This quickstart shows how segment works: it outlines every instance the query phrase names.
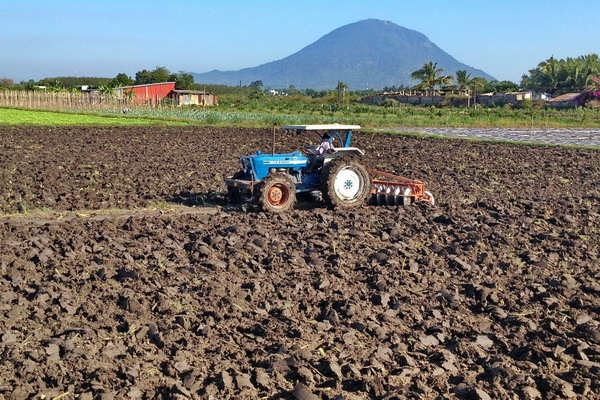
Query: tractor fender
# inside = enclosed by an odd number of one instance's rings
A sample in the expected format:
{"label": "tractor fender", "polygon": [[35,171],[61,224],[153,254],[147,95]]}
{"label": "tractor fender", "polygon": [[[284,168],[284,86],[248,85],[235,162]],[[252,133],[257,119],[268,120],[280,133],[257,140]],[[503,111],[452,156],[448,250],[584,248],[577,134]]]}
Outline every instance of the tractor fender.
{"label": "tractor fender", "polygon": [[326,154],[324,157],[324,165],[335,159],[345,156],[361,156],[365,154],[364,150],[354,147],[340,147],[335,149],[333,153]]}

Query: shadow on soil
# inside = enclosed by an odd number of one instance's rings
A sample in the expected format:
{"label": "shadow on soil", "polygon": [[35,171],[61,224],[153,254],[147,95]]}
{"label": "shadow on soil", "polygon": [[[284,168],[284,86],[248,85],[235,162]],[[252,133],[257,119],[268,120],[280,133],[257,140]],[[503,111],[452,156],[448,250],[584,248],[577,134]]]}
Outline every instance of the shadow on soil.
{"label": "shadow on soil", "polygon": [[194,193],[187,191],[182,191],[171,198],[165,199],[169,203],[193,207],[213,207],[217,206],[226,207],[231,206],[227,198],[226,193],[223,193],[215,191],[211,191],[199,193]]}
{"label": "shadow on soil", "polygon": [[[165,199],[168,203],[193,207],[221,207],[230,210],[258,211],[258,204],[254,203],[250,203],[242,205],[232,205],[227,197],[227,193],[212,191],[198,193],[194,193],[187,191],[183,191],[170,198]],[[297,201],[293,209],[302,210],[314,210],[327,208],[324,202],[309,194],[301,193],[297,195]]]}

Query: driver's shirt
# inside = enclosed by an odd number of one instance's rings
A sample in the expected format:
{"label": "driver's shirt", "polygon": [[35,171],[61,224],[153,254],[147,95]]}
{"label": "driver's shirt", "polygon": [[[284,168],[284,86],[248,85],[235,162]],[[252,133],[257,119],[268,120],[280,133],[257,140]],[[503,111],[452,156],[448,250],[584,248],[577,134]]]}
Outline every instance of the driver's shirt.
{"label": "driver's shirt", "polygon": [[322,155],[326,154],[331,150],[333,150],[333,144],[328,141],[324,141],[320,143],[320,144],[316,149],[317,155]]}

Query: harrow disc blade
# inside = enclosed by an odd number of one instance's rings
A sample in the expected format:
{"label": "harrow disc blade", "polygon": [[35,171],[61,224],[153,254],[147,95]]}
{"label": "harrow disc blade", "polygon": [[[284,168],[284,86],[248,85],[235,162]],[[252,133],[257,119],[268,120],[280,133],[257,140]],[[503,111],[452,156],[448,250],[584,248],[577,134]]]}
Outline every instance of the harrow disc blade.
{"label": "harrow disc blade", "polygon": [[376,205],[387,206],[393,206],[408,205],[412,203],[412,190],[410,187],[393,185],[378,185],[374,188],[375,192],[373,199]]}
{"label": "harrow disc blade", "polygon": [[394,205],[395,203],[395,195],[393,190],[391,187],[387,187],[385,191],[386,195],[385,196],[385,204],[388,205]]}
{"label": "harrow disc blade", "polygon": [[396,206],[403,205],[403,199],[400,194],[401,192],[400,188],[397,188],[395,192],[394,201],[394,202]]}
{"label": "harrow disc blade", "polygon": [[407,187],[402,191],[402,193],[397,196],[398,199],[401,204],[402,205],[406,206],[411,204],[412,202],[412,192],[411,188]]}

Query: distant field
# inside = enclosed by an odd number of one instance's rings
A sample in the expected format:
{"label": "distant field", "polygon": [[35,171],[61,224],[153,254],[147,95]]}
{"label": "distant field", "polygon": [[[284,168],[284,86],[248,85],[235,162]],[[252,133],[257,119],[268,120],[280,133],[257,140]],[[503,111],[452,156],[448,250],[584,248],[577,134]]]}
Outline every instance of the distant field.
{"label": "distant field", "polygon": [[233,111],[229,109],[211,110],[184,109],[178,108],[173,109],[169,108],[146,110],[132,110],[125,114],[120,111],[104,111],[96,114],[86,113],[35,110],[7,109],[0,108],[0,125],[34,125],[57,126],[73,125],[134,126],[144,125],[183,126],[191,125],[237,127],[268,127],[275,125],[310,123],[346,123],[354,122],[353,116],[345,117],[336,115],[320,116],[313,116],[296,112],[295,115],[274,113],[268,110]]}
{"label": "distant field", "polygon": [[203,110],[162,109],[141,111],[133,110],[126,114],[116,111],[106,111],[96,114],[54,111],[10,109],[0,108],[0,125],[33,125],[56,126],[81,125],[122,126],[187,126],[191,125],[214,126],[270,127],[275,124],[282,125],[286,124],[343,122],[345,121],[331,117],[314,117],[303,115],[277,115],[266,112],[242,112]]}
{"label": "distant field", "polygon": [[93,125],[114,126],[129,125],[127,126],[152,125],[179,126],[186,125],[190,125],[191,121],[179,121],[163,119],[155,119],[147,117],[131,117],[124,115],[95,115],[75,113],[32,110],[6,109],[0,108],[0,125],[42,125],[51,126],[58,125],[62,126],[67,125]]}
{"label": "distant field", "polygon": [[230,104],[226,102],[218,107],[207,109],[161,107],[144,110],[130,110],[126,115],[119,110],[107,110],[94,112],[54,111],[6,108],[0,108],[0,125],[33,125],[56,126],[81,125],[100,126],[198,126],[263,128],[291,124],[343,123],[359,124],[365,129],[407,127],[411,128],[428,127],[520,128],[600,128],[600,110],[583,108],[563,110],[527,109],[512,109],[504,107],[480,108],[443,108],[407,106],[403,107],[391,107],[357,104],[327,110],[319,105],[299,103],[288,104],[282,103],[265,103]]}

